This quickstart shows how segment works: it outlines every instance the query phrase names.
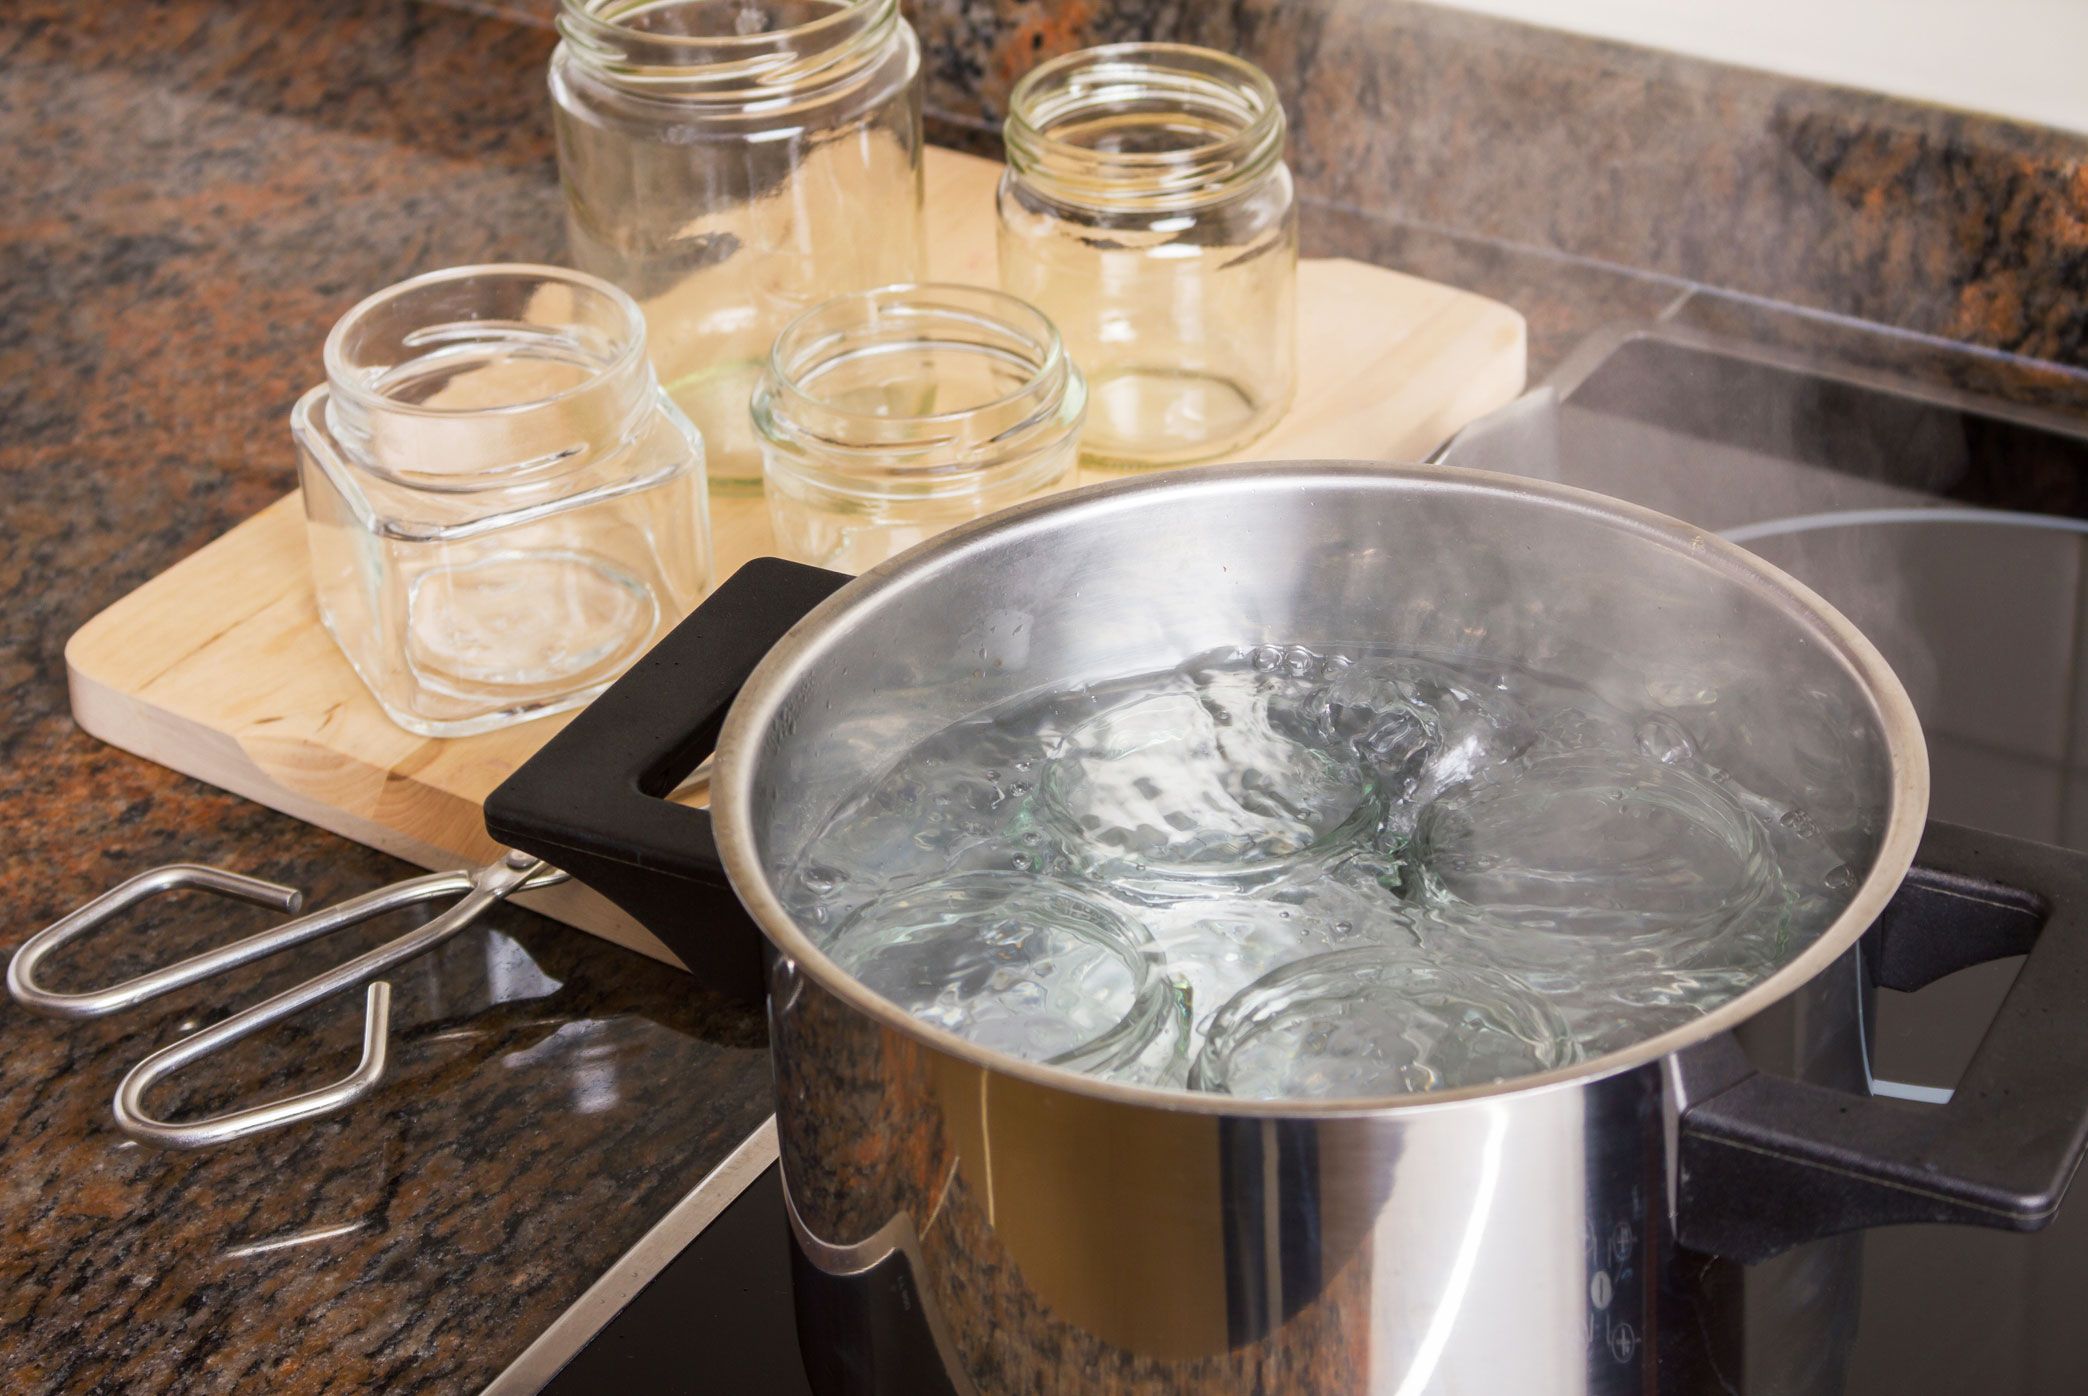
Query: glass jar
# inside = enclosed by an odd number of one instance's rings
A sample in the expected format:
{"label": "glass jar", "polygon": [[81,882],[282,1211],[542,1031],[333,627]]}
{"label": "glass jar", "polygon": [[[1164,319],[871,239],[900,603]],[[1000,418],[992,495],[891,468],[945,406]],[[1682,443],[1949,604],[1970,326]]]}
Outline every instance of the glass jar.
{"label": "glass jar", "polygon": [[645,353],[645,322],[631,298],[600,279],[554,267],[465,266],[414,278],[362,301],[334,327],[323,350],[327,381],[298,400],[292,416],[319,613],[355,671],[396,724],[427,736],[461,736],[582,704],[608,684],[699,599],[712,577],[702,437],[660,389]]}
{"label": "glass jar", "polygon": [[668,392],[706,435],[712,479],[754,487],[760,480],[760,455],[747,423],[748,398],[776,333],[796,314],[834,294],[916,279],[923,269],[921,64],[917,39],[893,0],[563,0],[549,78],[573,262],[625,288],[645,307],[655,365]]}
{"label": "glass jar", "polygon": [[1008,165],[999,190],[999,263],[1002,288],[1037,305],[1056,322],[1089,383],[1091,408],[1082,451],[1097,464],[1158,466],[1224,456],[1267,430],[1289,406],[1295,386],[1297,228],[1291,175],[1283,159],[1286,122],[1272,82],[1255,66],[1220,52],[1182,45],[1135,43],[1091,48],[1048,61],[1014,87],[1004,131]]}
{"label": "glass jar", "polygon": [[800,316],[779,335],[751,405],[764,456],[768,505],[778,549],[795,560],[859,572],[954,525],[1071,482],[1088,395],[1051,322],[1033,307],[991,288],[910,284],[838,297]]}

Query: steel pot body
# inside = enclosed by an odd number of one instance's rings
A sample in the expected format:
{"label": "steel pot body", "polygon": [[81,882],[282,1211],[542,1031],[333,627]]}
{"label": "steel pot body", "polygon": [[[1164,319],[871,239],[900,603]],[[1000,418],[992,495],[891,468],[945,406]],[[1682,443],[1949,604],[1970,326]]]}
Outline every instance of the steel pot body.
{"label": "steel pot body", "polygon": [[[1661,1062],[1646,1063],[1599,1079],[1449,1105],[1339,1115],[1176,1112],[1027,1081],[934,1048],[867,1018],[787,960],[778,960],[773,1004],[779,1138],[793,1229],[800,1342],[817,1391],[1035,1393],[1719,1393],[1747,1389],[1811,1396],[1834,1393],[1853,1333],[1857,1236],[1812,1243],[1753,1267],[1684,1250],[1675,1234],[1671,1094]],[[1803,988],[1815,1072],[1862,1081],[1853,951]]]}
{"label": "steel pot body", "polygon": [[[1833,1089],[1862,1082],[1860,1001],[1880,952],[1857,947],[1901,885],[1924,829],[1926,757],[1907,696],[1868,643],[1812,594],[1740,550],[1647,511],[1545,483],[1421,468],[1290,466],[1214,469],[1080,491],[966,526],[844,585],[808,569],[753,563],[488,803],[494,835],[556,861],[637,913],[687,959],[712,965],[734,933],[698,890],[724,874],[771,947],[767,979],[783,1169],[799,1251],[799,1315],[808,1363],[822,1391],[1593,1392],[1723,1388],[1717,1343],[1666,1341],[1721,1294],[1718,1268],[1857,1226],[1914,1218],[2033,1225],[2053,1207],[2080,1149],[2083,1053],[2035,1045],[2064,1059],[2028,1182],[1965,1140],[2034,1125],[1960,1111],[1924,1163],[1896,1106]],[[1036,690],[1166,666],[1224,644],[1338,646],[1362,641],[1571,676],[1628,709],[1698,705],[1702,758],[1807,807],[1857,878],[1846,913],[1774,976],[1694,1023],[1620,1053],[1504,1086],[1354,1103],[1244,1101],[1112,1084],[992,1054],[915,1021],[854,983],[782,909],[773,882],[839,801],[908,746],[966,715]],[[1817,1002],[1797,1078],[1761,1078],[1736,1051],[1730,1032],[1796,991]],[[705,750],[746,666],[753,667],[718,738],[710,815],[657,799]],[[1977,891],[1999,920],[1982,953],[2035,936],[2049,901]],[[2005,843],[1949,837],[1917,913]],[[1896,954],[1910,981],[1952,959],[1909,930]],[[1860,1106],[1852,1120],[1813,1119],[1821,1094]]]}
{"label": "steel pot body", "polygon": [[[1674,1288],[1666,1087],[1658,1056],[1586,1079],[1438,1104],[1350,1112],[1190,1109],[1010,1071],[868,1014],[827,988],[802,947],[785,947],[770,988],[784,1170],[806,1268],[845,1273],[905,1253],[949,1370],[983,1391],[1607,1392],[1652,1389],[1660,1287]],[[736,875],[754,883],[789,865],[812,820],[908,746],[960,717],[1027,691],[1161,667],[1223,644],[1351,645],[1358,637],[1471,662],[1508,661],[1586,681],[1627,710],[1700,693],[1747,720],[1707,738],[1704,759],[1822,811],[1851,866],[1872,869],[1872,911],[1904,872],[1923,813],[1926,769],[1906,700],[1869,648],[1748,560],[1587,501],[1474,479],[1376,472],[1201,475],[1035,512],[894,573],[838,622],[772,655],[727,725],[713,797]],[[856,1342],[828,1380],[876,1372],[877,1355]],[[1823,958],[1832,961],[1871,917],[1859,914]]]}

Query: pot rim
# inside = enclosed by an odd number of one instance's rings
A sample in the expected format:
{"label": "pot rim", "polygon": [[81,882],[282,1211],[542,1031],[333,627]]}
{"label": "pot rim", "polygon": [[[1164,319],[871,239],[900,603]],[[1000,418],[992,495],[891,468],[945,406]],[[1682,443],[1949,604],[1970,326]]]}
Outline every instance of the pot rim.
{"label": "pot rim", "polygon": [[[1659,1060],[1739,1025],[1809,981],[1849,949],[1880,914],[1910,868],[1927,818],[1929,761],[1918,717],[1902,684],[1873,644],[1837,610],[1795,578],[1716,534],[1635,504],[1555,482],[1454,467],[1352,461],[1246,463],[1155,474],[1097,484],[1028,502],[952,529],[873,568],[846,584],[792,627],[755,669],[729,712],[716,747],[711,805],[718,847],[734,890],[770,943],[830,994],[888,1029],[989,1072],[1120,1104],[1178,1112],[1278,1120],[1413,1112],[1584,1084]],[[741,754],[753,751],[784,697],[853,617],[908,580],[958,565],[970,553],[1072,511],[1100,513],[1139,506],[1149,495],[1237,488],[1243,480],[1291,490],[1360,480],[1402,480],[1427,490],[1477,491],[1532,500],[1597,518],[1693,556],[1817,625],[1878,706],[1891,769],[1890,806],[1873,865],[1843,911],[1814,941],[1773,974],[1693,1022],[1595,1058],[1503,1082],[1433,1092],[1336,1099],[1252,1098],[1115,1082],[998,1053],[915,1019],[841,970],[787,914],[760,865],[748,821],[753,771]]]}

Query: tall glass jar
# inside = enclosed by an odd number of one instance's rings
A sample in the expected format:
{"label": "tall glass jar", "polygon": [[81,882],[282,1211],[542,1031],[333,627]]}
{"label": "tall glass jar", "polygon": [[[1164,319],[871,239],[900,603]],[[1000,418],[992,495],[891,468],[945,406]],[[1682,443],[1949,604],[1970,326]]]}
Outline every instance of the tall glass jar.
{"label": "tall glass jar", "polygon": [[1028,73],[1014,88],[1004,132],[1008,166],[998,192],[1000,284],[1052,317],[1089,382],[1090,410],[1082,456],[1101,465],[1164,465],[1216,458],[1244,445],[1273,425],[1289,405],[1295,387],[1297,227],[1291,175],[1283,158],[1286,124],[1274,86],[1258,68],[1227,54],[1185,45],[1136,43],[1091,48],[1050,61]]}
{"label": "tall glass jar", "polygon": [[706,435],[713,479],[755,486],[761,459],[746,417],[749,397],[774,336],[796,313],[835,294],[918,278],[923,266],[921,65],[917,39],[893,0],[563,0],[549,79],[574,263],[627,289],[646,310],[655,365],[667,390]]}
{"label": "tall glass jar", "polygon": [[894,286],[838,297],[800,316],[779,335],[751,407],[765,456],[767,501],[779,551],[795,560],[858,572],[953,526],[1071,482],[1086,403],[1085,386],[1051,322],[1033,307],[988,287],[931,284]]}
{"label": "tall glass jar", "polygon": [[337,324],[324,346],[326,381],[297,402],[292,415],[319,614],[356,672],[395,723],[420,735],[459,736],[576,706],[600,691],[697,602],[711,579],[711,557],[701,436],[660,390],[645,353],[645,323],[628,295],[584,273],[542,266],[462,267],[411,279],[362,301]]}

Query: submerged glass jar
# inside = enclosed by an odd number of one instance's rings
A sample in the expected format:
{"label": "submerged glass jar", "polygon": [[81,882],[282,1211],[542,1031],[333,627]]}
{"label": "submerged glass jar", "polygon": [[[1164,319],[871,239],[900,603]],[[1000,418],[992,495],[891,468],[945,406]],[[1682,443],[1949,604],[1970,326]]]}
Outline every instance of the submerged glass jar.
{"label": "submerged glass jar", "polygon": [[460,267],[411,279],[362,301],[334,327],[323,350],[327,381],[301,397],[292,413],[319,613],[350,663],[393,721],[424,736],[460,736],[576,706],[598,693],[699,599],[712,575],[702,437],[661,391],[645,353],[645,323],[632,299],[607,282],[559,268],[516,265]]}
{"label": "submerged glass jar", "polygon": [[942,530],[1071,482],[1087,400],[1086,388],[1050,320],[1031,306],[992,289],[955,285],[902,285],[838,297],[800,316],[778,337],[750,411],[764,454],[769,510],[779,551],[799,561],[859,572]]}
{"label": "submerged glass jar", "polygon": [[916,279],[923,269],[921,64],[917,39],[893,0],[563,0],[549,79],[573,263],[620,285],[640,301],[649,322],[653,360],[666,389],[706,435],[712,479],[755,486],[761,458],[746,420],[749,396],[776,333],[795,315],[834,294]]}
{"label": "submerged glass jar", "polygon": [[1088,380],[1092,402],[1083,455],[1099,464],[1161,465],[1215,458],[1243,445],[1273,425],[1291,402],[1295,384],[1297,227],[1291,175],[1283,159],[1286,123],[1274,86],[1259,68],[1223,53],[1184,45],[1135,43],[1082,50],[1040,65],[1016,84],[1004,128],[1008,167],[999,191],[1001,285],[1050,314]]}

